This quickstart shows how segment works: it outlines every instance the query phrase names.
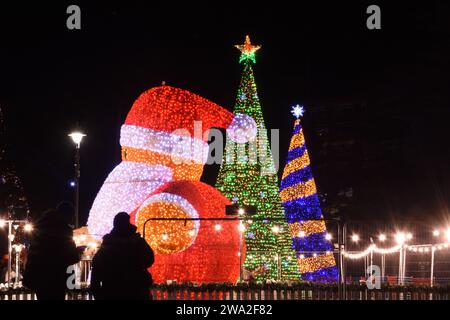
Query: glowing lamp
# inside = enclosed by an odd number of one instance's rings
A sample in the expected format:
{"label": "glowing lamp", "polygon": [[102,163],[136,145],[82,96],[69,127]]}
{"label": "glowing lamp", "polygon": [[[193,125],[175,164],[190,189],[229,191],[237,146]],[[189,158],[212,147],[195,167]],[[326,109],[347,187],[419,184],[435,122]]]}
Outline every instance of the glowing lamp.
{"label": "glowing lamp", "polygon": [[407,238],[405,234],[400,232],[395,235],[395,239],[398,244],[400,245],[404,244]]}
{"label": "glowing lamp", "polygon": [[76,131],[68,135],[77,146],[79,148],[83,138],[87,135],[80,132]]}
{"label": "glowing lamp", "polygon": [[33,225],[29,223],[26,223],[24,227],[24,231],[27,232],[31,232],[33,229]]}

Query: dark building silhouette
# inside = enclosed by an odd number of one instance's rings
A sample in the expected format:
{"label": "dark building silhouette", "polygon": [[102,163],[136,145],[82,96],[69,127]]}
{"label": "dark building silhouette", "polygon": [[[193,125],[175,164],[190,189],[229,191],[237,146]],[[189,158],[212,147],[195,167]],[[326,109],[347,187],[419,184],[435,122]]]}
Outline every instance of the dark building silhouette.
{"label": "dark building silhouette", "polygon": [[305,131],[311,155],[311,161],[318,183],[318,189],[322,196],[324,211],[331,215],[341,215],[349,219],[367,219],[372,220],[377,217],[385,217],[390,213],[389,204],[385,200],[382,194],[388,189],[396,186],[395,180],[401,178],[402,170],[405,166],[409,141],[407,120],[401,120],[395,115],[395,111],[388,115],[380,114],[375,104],[369,104],[362,100],[346,100],[340,101],[329,101],[307,104],[307,111],[304,122]]}

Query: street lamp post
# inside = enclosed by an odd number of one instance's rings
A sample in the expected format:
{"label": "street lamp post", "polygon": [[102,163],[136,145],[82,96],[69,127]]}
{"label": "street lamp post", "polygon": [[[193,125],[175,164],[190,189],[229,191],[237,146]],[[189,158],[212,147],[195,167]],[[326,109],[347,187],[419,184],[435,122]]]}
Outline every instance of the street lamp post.
{"label": "street lamp post", "polygon": [[[385,264],[386,266],[385,257],[385,253],[383,252],[381,256],[381,275],[382,283],[384,283],[385,279]],[[380,234],[378,237],[379,241],[383,242],[386,241],[386,235],[384,234]]]}
{"label": "street lamp post", "polygon": [[[339,256],[342,256],[342,263],[341,267],[342,271],[342,291],[343,295],[342,295],[341,299],[346,300],[347,300],[347,296],[346,291],[347,293],[346,284],[346,264],[345,257],[339,251]],[[342,245],[344,251],[347,250],[346,243],[347,245],[347,224],[344,220],[342,227],[342,233],[341,237]],[[337,223],[338,230],[341,229],[341,225],[339,221],[338,220],[338,225]]]}
{"label": "street lamp post", "polygon": [[404,274],[403,273],[404,267],[403,269],[404,257],[404,245],[406,241],[406,235],[400,232],[395,235],[395,239],[399,246],[400,246],[399,253],[399,262],[398,279],[398,283],[399,285],[403,285]]}
{"label": "street lamp post", "polygon": [[239,260],[240,270],[239,275],[240,273],[239,280],[241,283],[243,280],[243,259],[242,255],[243,251],[243,235],[245,231],[245,228],[241,221],[238,227],[239,229]]}
{"label": "street lamp post", "polygon": [[12,274],[12,252],[14,247],[16,254],[16,284],[18,284],[17,280],[19,276],[18,267],[19,269],[17,258],[18,253],[24,248],[21,244],[19,250],[18,245],[13,245],[13,241],[15,240],[15,236],[13,233],[13,227],[16,231],[20,224],[25,224],[24,231],[28,233],[32,231],[33,227],[27,220],[14,220],[10,219],[6,220],[0,219],[0,229],[7,225],[8,231],[8,255],[7,278],[8,278],[7,285],[10,289],[12,284],[11,278]]}
{"label": "street lamp post", "polygon": [[20,281],[20,255],[23,248],[23,245],[21,244],[17,244],[19,245],[14,245],[15,257],[15,278],[14,287],[19,287]]}
{"label": "street lamp post", "polygon": [[403,257],[402,262],[403,262],[402,279],[402,285],[406,284],[405,283],[406,271],[406,256],[407,252],[405,244],[403,247]]}
{"label": "street lamp post", "polygon": [[7,271],[8,279],[8,289],[12,288],[11,287],[11,282],[12,264],[12,241],[14,240],[14,236],[12,233],[12,227],[13,221],[11,220],[8,221],[8,267]]}
{"label": "street lamp post", "polygon": [[74,132],[70,134],[69,134],[76,146],[75,155],[75,161],[74,165],[75,171],[75,223],[75,228],[79,228],[79,193],[80,171],[80,147],[82,140],[86,135],[80,132]]}
{"label": "street lamp post", "polygon": [[430,287],[432,288],[434,285],[434,272],[435,256],[435,252],[436,248],[433,246],[431,246],[431,264],[430,281]]}

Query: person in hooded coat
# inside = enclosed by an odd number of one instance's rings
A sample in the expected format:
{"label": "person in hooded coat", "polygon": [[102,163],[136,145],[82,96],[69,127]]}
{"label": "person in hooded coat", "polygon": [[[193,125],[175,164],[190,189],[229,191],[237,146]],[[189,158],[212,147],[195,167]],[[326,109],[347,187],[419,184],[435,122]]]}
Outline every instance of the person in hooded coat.
{"label": "person in hooded coat", "polygon": [[113,222],[113,228],[111,232],[103,237],[103,241],[101,246],[93,258],[91,278],[91,289],[96,300],[113,300],[118,299],[141,300],[151,300],[150,288],[152,284],[151,274],[147,270],[154,263],[154,255],[153,251],[147,243],[136,231],[136,227],[129,222],[130,217],[126,212],[121,212],[116,215]]}
{"label": "person in hooded coat", "polygon": [[0,283],[4,282],[8,282],[6,281],[6,277],[8,266],[8,257],[9,259],[8,252],[8,243],[7,234],[4,230],[4,229],[0,228]]}
{"label": "person in hooded coat", "polygon": [[35,292],[38,300],[64,300],[67,287],[67,282],[69,274],[68,267],[79,262],[83,251],[85,247],[77,247],[73,239],[73,232],[70,225],[73,221],[74,213],[73,205],[65,202],[58,205],[56,209],[47,211],[40,220],[36,222],[32,236],[26,265],[23,278],[24,285]]}

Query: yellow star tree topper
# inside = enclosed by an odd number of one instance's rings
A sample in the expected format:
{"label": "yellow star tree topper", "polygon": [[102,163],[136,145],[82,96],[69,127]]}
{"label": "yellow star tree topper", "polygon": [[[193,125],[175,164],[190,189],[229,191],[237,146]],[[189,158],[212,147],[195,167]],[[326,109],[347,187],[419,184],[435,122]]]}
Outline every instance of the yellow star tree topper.
{"label": "yellow star tree topper", "polygon": [[245,43],[242,45],[235,45],[235,47],[241,51],[241,54],[239,62],[241,63],[246,60],[253,61],[251,62],[256,63],[255,56],[256,51],[260,49],[262,45],[252,45],[250,38],[247,34],[246,36]]}

